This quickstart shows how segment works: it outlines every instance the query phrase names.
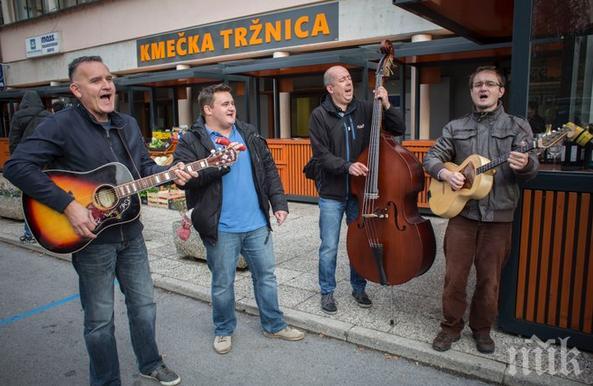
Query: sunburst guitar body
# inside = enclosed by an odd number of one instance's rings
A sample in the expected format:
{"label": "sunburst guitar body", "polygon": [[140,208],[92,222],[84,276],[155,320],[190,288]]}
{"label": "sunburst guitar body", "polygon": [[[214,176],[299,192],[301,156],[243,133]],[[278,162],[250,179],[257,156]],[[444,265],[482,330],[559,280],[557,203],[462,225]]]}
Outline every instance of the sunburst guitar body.
{"label": "sunburst guitar body", "polygon": [[[118,199],[112,187],[133,181],[132,176],[124,165],[117,163],[110,163],[92,171],[81,173],[57,170],[49,170],[45,172],[53,183],[68,193],[82,205],[90,210],[97,226],[94,231],[95,235],[111,226],[132,221],[138,217],[140,212],[139,196],[136,194]],[[92,241],[77,234],[65,215],[32,198],[24,193],[22,197],[24,215],[33,235],[40,245],[51,252],[60,253],[71,253],[79,250]]]}
{"label": "sunburst guitar body", "polygon": [[[53,183],[69,194],[78,202],[89,210],[95,222],[94,234],[98,234],[107,228],[135,220],[140,215],[140,202],[138,192],[172,181],[177,176],[169,170],[136,180],[122,163],[113,162],[87,172],[77,172],[58,170],[48,170],[44,171]],[[65,215],[23,193],[22,198],[24,217],[34,237],[41,246],[51,252],[67,254],[81,250],[93,240],[78,235]],[[185,165],[185,172],[196,172],[208,168],[219,168],[229,166],[236,161],[237,151],[233,148],[226,148],[215,152],[208,157]]]}

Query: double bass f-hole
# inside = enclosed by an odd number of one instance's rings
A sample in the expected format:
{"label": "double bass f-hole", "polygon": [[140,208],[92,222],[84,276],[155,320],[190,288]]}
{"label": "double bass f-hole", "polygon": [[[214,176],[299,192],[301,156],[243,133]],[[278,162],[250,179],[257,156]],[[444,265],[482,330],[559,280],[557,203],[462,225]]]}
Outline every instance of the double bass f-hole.
{"label": "double bass f-hole", "polygon": [[398,220],[399,218],[397,205],[392,201],[388,201],[388,206],[392,207],[394,213],[393,218],[393,222],[395,226],[398,231],[405,231],[407,227],[405,226],[407,225],[400,225]]}

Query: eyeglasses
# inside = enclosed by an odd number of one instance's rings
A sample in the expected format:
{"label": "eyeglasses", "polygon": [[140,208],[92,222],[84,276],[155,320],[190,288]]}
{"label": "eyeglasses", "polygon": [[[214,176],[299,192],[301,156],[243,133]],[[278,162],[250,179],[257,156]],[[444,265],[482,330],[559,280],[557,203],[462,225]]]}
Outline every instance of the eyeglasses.
{"label": "eyeglasses", "polygon": [[485,85],[488,88],[501,87],[503,86],[499,83],[492,81],[487,81],[481,82],[483,81],[479,81],[472,84],[473,88],[480,88]]}

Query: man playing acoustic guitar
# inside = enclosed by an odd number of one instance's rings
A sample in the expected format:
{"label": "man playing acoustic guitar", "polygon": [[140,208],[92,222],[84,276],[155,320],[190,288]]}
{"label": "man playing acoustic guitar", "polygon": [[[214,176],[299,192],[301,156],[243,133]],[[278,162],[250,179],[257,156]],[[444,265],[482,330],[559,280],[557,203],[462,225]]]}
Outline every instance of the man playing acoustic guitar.
{"label": "man playing acoustic guitar", "polygon": [[[116,90],[110,71],[99,56],[85,56],[74,59],[69,65],[70,89],[79,103],[75,106],[60,111],[44,120],[27,139],[20,144],[4,168],[4,176],[26,194],[65,216],[77,235],[94,241],[72,254],[72,262],[79,276],[80,298],[84,313],[84,336],[90,360],[90,385],[121,385],[120,372],[114,330],[114,282],[116,278],[126,299],[131,339],[141,375],[158,381],[163,385],[177,385],[181,378],[164,364],[155,340],[156,307],[153,297],[153,288],[146,248],[142,234],[142,226],[137,215],[122,223],[107,228],[98,235],[94,233],[97,222],[91,211],[76,199],[76,186],[67,192],[55,184],[41,169],[46,168],[83,172],[98,168],[110,162],[118,162],[126,166],[135,179],[164,171],[166,168],[159,166],[149,157],[136,120],[129,116],[114,111]],[[192,177],[197,177],[197,172],[183,172],[184,164],[178,164],[173,168],[177,185],[183,185]],[[129,202],[126,212],[140,211],[137,196]],[[58,232],[55,224],[45,232]]]}
{"label": "man playing acoustic guitar", "polygon": [[464,324],[463,318],[466,308],[466,288],[471,265],[476,265],[476,285],[470,308],[469,324],[478,350],[483,353],[494,353],[495,345],[490,335],[490,330],[496,318],[501,270],[510,252],[513,215],[520,196],[518,182],[533,178],[537,174],[538,165],[537,156],[515,151],[526,141],[532,141],[532,131],[527,121],[507,114],[499,100],[505,92],[505,78],[494,66],[477,68],[470,76],[469,85],[474,111],[465,117],[451,121],[444,127],[442,135],[426,155],[424,159],[424,167],[432,177],[448,183],[454,191],[462,189],[467,181],[463,174],[445,169],[444,162],[453,162],[458,164],[474,153],[490,159],[506,153],[510,154],[506,163],[499,167],[494,176],[493,188],[487,196],[480,200],[469,200],[459,215],[449,220],[444,240],[444,250],[446,261],[446,269],[442,302],[444,319],[441,323],[441,330],[433,341],[432,347],[439,352],[449,350],[453,342],[459,340]]}

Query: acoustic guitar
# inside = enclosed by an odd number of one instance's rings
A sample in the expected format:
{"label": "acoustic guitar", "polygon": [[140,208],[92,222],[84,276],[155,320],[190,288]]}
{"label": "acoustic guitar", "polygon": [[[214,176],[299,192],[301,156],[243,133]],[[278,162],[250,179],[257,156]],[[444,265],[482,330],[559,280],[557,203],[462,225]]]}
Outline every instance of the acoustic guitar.
{"label": "acoustic guitar", "polygon": [[[456,191],[445,181],[440,181],[435,178],[431,179],[429,190],[429,206],[433,213],[441,217],[450,218],[457,216],[463,209],[469,200],[480,200],[487,196],[492,189],[496,167],[506,162],[510,153],[507,153],[498,157],[492,161],[478,154],[473,154],[468,157],[459,165],[449,162],[445,163],[445,169],[463,174],[466,180],[462,188]],[[546,134],[538,139],[534,139],[531,143],[516,150],[525,153],[531,151],[543,150],[556,144],[566,137],[572,138],[584,129],[572,123],[567,123],[559,129]]]}
{"label": "acoustic guitar", "polygon": [[[90,210],[96,225],[93,233],[97,234],[112,226],[133,221],[140,215],[140,202],[138,193],[148,189],[174,180],[177,176],[169,170],[136,180],[123,163],[113,162],[87,172],[78,172],[59,170],[48,170],[44,171],[55,184],[68,193],[78,202]],[[51,252],[65,254],[79,251],[93,240],[77,234],[65,215],[23,193],[22,200],[25,219],[39,245]],[[237,151],[232,148],[225,148],[212,153],[209,157],[185,165],[185,171],[198,171],[208,168],[219,168],[228,166],[236,161]]]}

